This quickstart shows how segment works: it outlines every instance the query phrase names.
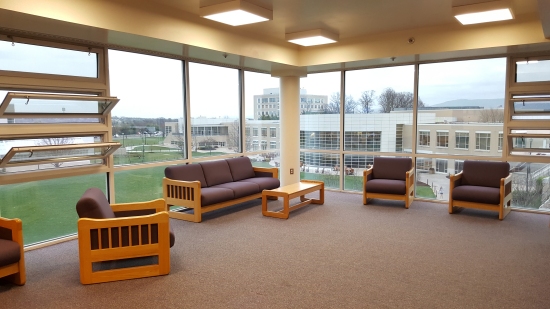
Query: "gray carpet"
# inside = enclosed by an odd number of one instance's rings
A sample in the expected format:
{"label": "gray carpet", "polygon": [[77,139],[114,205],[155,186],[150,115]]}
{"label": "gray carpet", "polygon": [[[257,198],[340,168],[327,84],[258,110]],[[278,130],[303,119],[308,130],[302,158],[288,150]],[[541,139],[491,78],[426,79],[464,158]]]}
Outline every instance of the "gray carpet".
{"label": "gray carpet", "polygon": [[[466,210],[450,216],[445,205],[415,201],[407,211],[401,202],[375,200],[364,207],[361,195],[326,191],[325,205],[311,205],[293,212],[288,220],[263,217],[259,200],[205,215],[202,224],[171,220],[177,239],[171,254],[172,272],[166,276],[84,286],[79,283],[79,273],[77,241],[72,241],[26,253],[27,284],[22,287],[0,284],[0,307],[5,308],[179,308],[550,308],[550,239],[549,216],[514,211],[503,221],[499,221],[497,213],[477,210]],[[278,202],[271,201],[270,209]]]}

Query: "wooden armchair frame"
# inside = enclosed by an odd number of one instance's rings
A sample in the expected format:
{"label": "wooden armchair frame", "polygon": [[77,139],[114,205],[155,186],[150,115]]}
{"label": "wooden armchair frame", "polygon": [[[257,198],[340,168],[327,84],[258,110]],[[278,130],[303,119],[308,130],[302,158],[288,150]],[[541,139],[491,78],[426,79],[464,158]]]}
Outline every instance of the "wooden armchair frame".
{"label": "wooden armchair frame", "polygon": [[375,198],[395,200],[400,200],[405,202],[405,207],[407,210],[414,199],[414,191],[415,173],[415,169],[414,167],[407,171],[405,180],[406,184],[406,193],[403,195],[366,192],[366,185],[368,180],[368,176],[373,173],[373,166],[371,165],[370,167],[363,171],[363,204],[366,205],[369,198]]}
{"label": "wooden armchair frame", "polygon": [[[219,209],[255,199],[262,199],[262,192],[240,198],[201,207],[201,185],[200,181],[185,181],[175,180],[164,177],[163,180],[163,196],[169,210],[169,207],[174,205],[193,209],[193,214],[189,214],[173,211],[169,211],[169,217],[198,223],[202,221],[202,214]],[[278,178],[278,168],[269,168],[253,167],[254,172],[265,172],[272,173],[273,178]]]}
{"label": "wooden armchair frame", "polygon": [[[165,202],[162,198],[151,201],[134,203],[111,204],[114,213],[126,211],[147,210],[155,210],[155,214],[131,217],[122,217],[110,219],[98,219],[82,218],[78,220],[78,232],[80,267],[80,278],[82,284],[88,284],[138,278],[168,274],[170,270],[170,241],[169,216],[165,209]],[[92,271],[92,263],[141,257],[158,256],[158,264],[97,271]],[[97,233],[100,248],[92,250],[92,233]],[[152,243],[152,225],[157,225],[158,243]],[[129,246],[122,246],[123,229],[127,229],[127,235],[129,239]],[[102,231],[108,233],[108,246],[100,241]],[[132,243],[132,236],[134,232],[138,232],[138,244]],[[118,246],[114,247],[112,236],[118,232]],[[148,242],[143,243],[145,229]],[[131,229],[137,225],[137,231]]]}
{"label": "wooden armchair frame", "polygon": [[456,210],[463,207],[466,208],[472,208],[484,210],[497,211],[499,214],[499,220],[503,220],[507,214],[511,211],[511,205],[512,193],[511,187],[512,173],[505,178],[501,178],[500,183],[500,200],[498,205],[464,201],[456,200],[453,199],[453,190],[455,187],[456,181],[460,180],[462,176],[462,172],[454,175],[450,175],[449,200],[449,213],[452,214]]}
{"label": "wooden armchair frame", "polygon": [[24,285],[26,282],[26,277],[24,255],[24,247],[22,225],[22,221],[19,219],[8,219],[0,217],[0,227],[11,230],[12,238],[11,240],[18,243],[20,247],[20,258],[19,262],[15,263],[5,266],[0,267],[0,278],[6,277],[11,282],[18,285]]}

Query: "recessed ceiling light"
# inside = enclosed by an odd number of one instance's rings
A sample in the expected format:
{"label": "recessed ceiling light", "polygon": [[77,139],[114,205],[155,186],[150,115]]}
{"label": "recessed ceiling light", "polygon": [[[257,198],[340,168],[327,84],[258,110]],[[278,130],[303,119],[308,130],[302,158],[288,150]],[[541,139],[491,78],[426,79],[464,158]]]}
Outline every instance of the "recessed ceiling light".
{"label": "recessed ceiling light", "polygon": [[285,37],[287,41],[300,45],[305,46],[309,46],[326,44],[338,42],[339,35],[328,31],[324,29],[315,29],[313,30],[303,31],[301,32],[287,33]]}
{"label": "recessed ceiling light", "polygon": [[200,16],[209,19],[234,26],[260,22],[273,19],[273,13],[271,10],[264,8],[243,0],[233,0],[217,4],[200,7],[199,12]]}
{"label": "recessed ceiling light", "polygon": [[514,16],[512,10],[507,1],[498,0],[496,1],[484,2],[466,5],[454,6],[452,8],[454,16],[458,20],[464,25],[482,23],[514,19]]}

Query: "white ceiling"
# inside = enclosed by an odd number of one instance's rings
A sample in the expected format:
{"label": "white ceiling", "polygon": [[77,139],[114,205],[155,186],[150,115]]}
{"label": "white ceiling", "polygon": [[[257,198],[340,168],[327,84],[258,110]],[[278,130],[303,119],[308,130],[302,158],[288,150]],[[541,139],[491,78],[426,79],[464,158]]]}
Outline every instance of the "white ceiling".
{"label": "white ceiling", "polygon": [[[492,0],[246,0],[273,10],[273,20],[265,22],[235,27],[226,26],[236,32],[243,34],[250,33],[283,40],[286,33],[311,29],[323,26],[340,34],[340,38],[344,39],[418,28],[431,27],[453,23],[458,23],[451,13],[453,5],[487,1]],[[156,4],[199,15],[199,5],[227,1],[229,0],[155,0]],[[509,0],[516,15],[537,13],[537,0]],[[216,22],[210,21],[215,27]]]}

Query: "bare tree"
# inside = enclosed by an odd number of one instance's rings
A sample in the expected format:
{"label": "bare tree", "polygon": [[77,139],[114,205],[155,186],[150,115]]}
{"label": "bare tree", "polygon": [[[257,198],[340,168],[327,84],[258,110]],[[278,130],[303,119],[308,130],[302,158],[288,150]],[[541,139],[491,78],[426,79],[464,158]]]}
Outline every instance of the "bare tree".
{"label": "bare tree", "polygon": [[504,111],[505,110],[501,109],[489,108],[491,109],[484,109],[479,112],[479,122],[488,123],[503,123],[504,121]]}
{"label": "bare tree", "polygon": [[182,129],[180,132],[179,125],[176,125],[175,130],[176,131],[171,134],[174,136],[174,140],[176,141],[176,145],[179,150],[179,152],[183,159],[184,157],[185,159],[185,151],[186,146],[185,139],[185,133],[181,131],[183,131]]}
{"label": "bare tree", "polygon": [[[54,138],[45,138],[38,142],[38,145],[49,146],[63,145],[72,144],[73,142],[73,138],[65,137],[58,137]],[[70,154],[71,150],[55,150],[45,154],[46,156],[57,157]],[[63,162],[53,162],[55,163],[51,163],[54,167],[58,168],[58,167],[62,166]]]}
{"label": "bare tree", "polygon": [[235,120],[228,127],[228,147],[234,149],[236,153],[237,152],[239,151],[239,146],[241,137],[240,136],[240,128],[239,121]]}
{"label": "bare tree", "polygon": [[373,111],[374,99],[375,91],[373,90],[367,90],[362,93],[361,96],[358,101],[358,104],[361,109],[362,113],[366,113],[366,114],[374,112]]}
{"label": "bare tree", "polygon": [[[328,114],[339,114],[340,112],[340,92],[336,92],[331,95],[328,105],[327,103],[326,112]],[[345,101],[344,109],[344,113],[349,114],[350,114],[354,113],[358,103],[354,100],[352,96],[346,96]]]}
{"label": "bare tree", "polygon": [[[406,108],[413,109],[414,97],[413,93],[409,92],[397,92],[392,88],[386,88],[378,98],[378,102],[382,113],[388,113],[398,108]],[[418,103],[418,107],[424,107],[424,103],[419,99]]]}

